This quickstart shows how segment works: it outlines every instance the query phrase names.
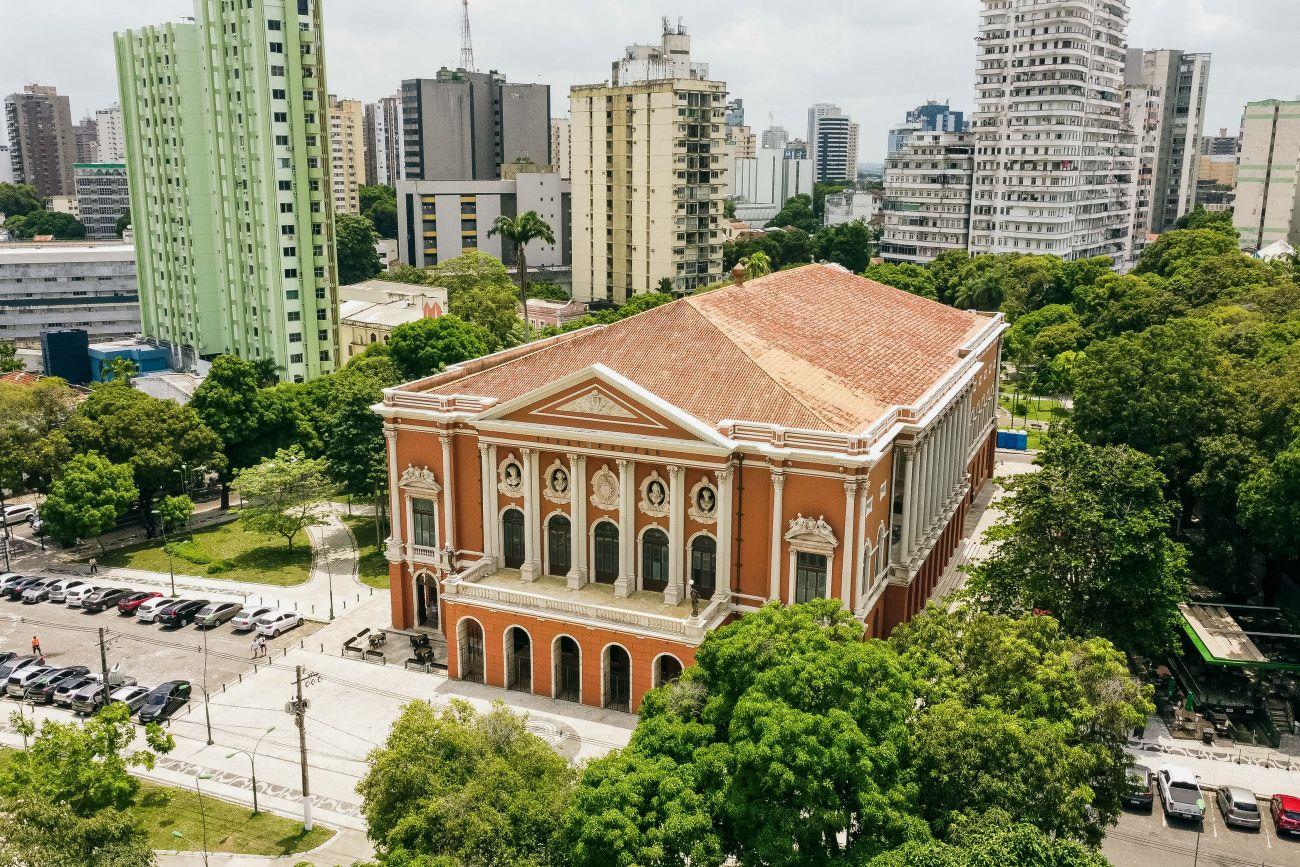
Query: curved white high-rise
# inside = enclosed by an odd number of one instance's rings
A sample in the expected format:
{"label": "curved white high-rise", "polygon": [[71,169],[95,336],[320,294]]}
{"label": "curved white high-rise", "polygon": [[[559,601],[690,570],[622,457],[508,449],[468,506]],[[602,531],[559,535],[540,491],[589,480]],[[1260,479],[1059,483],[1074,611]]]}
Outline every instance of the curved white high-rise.
{"label": "curved white high-rise", "polygon": [[983,0],[978,41],[977,104],[973,127],[976,148],[970,243],[971,253],[1018,253],[1053,254],[1069,259],[1109,255],[1121,266],[1130,259],[1134,141],[1124,114],[1124,78],[1128,0]]}

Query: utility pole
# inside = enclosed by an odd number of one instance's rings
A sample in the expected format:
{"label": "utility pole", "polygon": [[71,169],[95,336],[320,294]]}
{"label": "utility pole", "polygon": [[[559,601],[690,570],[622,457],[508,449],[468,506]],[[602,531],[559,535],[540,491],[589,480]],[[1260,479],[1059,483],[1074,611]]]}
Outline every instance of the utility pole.
{"label": "utility pole", "polygon": [[98,629],[99,646],[101,661],[103,696],[103,707],[108,707],[110,700],[109,672],[107,660],[105,637],[106,631],[103,626]]}
{"label": "utility pole", "polygon": [[305,732],[305,714],[309,704],[303,697],[303,669],[301,665],[295,667],[296,699],[288,703],[286,709],[294,718],[299,733],[303,817],[303,827],[306,832],[313,829],[311,810],[306,737]]}

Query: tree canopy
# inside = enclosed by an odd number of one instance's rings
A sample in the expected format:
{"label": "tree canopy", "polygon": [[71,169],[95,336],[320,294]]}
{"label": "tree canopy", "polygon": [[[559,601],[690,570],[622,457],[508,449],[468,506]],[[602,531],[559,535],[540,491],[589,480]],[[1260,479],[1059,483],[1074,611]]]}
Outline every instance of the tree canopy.
{"label": "tree canopy", "polygon": [[51,486],[41,510],[46,532],[59,541],[69,544],[81,539],[95,539],[113,528],[139,496],[130,466],[114,465],[97,453],[77,454],[63,466],[61,475]]}
{"label": "tree canopy", "polygon": [[439,371],[450,365],[485,355],[496,341],[481,325],[465,322],[452,313],[438,318],[426,318],[400,325],[394,329],[388,344],[389,355],[406,379],[418,379]]}
{"label": "tree canopy", "polygon": [[335,236],[339,269],[338,278],[340,285],[348,285],[369,279],[380,273],[382,267],[375,246],[380,237],[371,222],[364,217],[348,214],[336,214],[335,219]]}
{"label": "tree canopy", "polygon": [[787,200],[779,211],[767,224],[767,228],[795,228],[810,234],[816,232],[821,226],[821,222],[813,210],[811,197],[805,194],[798,194]]}
{"label": "tree canopy", "polygon": [[72,215],[60,212],[40,210],[33,210],[26,213],[8,216],[3,225],[6,229],[10,230],[15,238],[30,239],[39,235],[51,235],[57,240],[70,240],[81,239],[86,236],[86,227]]}
{"label": "tree canopy", "polygon": [[322,458],[307,458],[298,446],[276,451],[274,456],[241,471],[236,478],[233,486],[241,496],[240,522],[251,529],[285,537],[287,550],[292,550],[294,537],[305,528],[323,523],[324,519],[319,512],[320,506],[334,496],[336,488],[328,475],[326,461]]}
{"label": "tree canopy", "polygon": [[568,802],[576,772],[543,741],[526,729],[525,721],[498,704],[482,715],[460,700],[453,700],[446,709],[437,710],[421,700],[406,705],[383,745],[370,753],[370,768],[357,788],[364,799],[364,814],[381,863],[390,865],[493,864],[539,867],[564,861],[551,850],[552,833]]}
{"label": "tree canopy", "polygon": [[9,217],[20,216],[43,209],[42,198],[34,186],[23,184],[0,183],[0,213]]}
{"label": "tree canopy", "polygon": [[1091,446],[1071,434],[1052,436],[1035,461],[1042,469],[1002,480],[1010,495],[1002,500],[1004,516],[988,535],[1001,544],[973,572],[972,587],[983,603],[996,611],[1020,613],[1043,609],[1059,619],[1066,631],[1075,636],[1101,635],[1122,649],[1154,655],[1172,647],[1177,633],[1178,605],[1186,599],[1188,580],[1186,549],[1169,536],[1175,521],[1175,508],[1165,497],[1166,482],[1151,457],[1128,446]]}

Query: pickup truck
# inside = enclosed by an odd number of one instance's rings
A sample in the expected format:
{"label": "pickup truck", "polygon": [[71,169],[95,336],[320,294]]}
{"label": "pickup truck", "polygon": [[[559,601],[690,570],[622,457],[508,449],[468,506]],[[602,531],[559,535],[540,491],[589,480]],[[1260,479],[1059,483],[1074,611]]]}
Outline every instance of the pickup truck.
{"label": "pickup truck", "polygon": [[1157,775],[1157,784],[1162,805],[1167,816],[1198,822],[1203,821],[1205,810],[1205,803],[1198,783],[1194,774],[1188,769],[1173,765],[1162,766]]}

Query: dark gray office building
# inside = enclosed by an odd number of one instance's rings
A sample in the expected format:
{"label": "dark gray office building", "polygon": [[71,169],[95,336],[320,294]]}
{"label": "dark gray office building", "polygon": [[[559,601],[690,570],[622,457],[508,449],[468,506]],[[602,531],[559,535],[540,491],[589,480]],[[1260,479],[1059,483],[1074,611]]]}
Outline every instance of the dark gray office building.
{"label": "dark gray office building", "polygon": [[551,164],[549,85],[508,83],[503,75],[494,71],[483,73],[442,68],[433,79],[409,79],[402,82],[402,139],[406,180],[500,180],[502,165],[524,159],[540,165]]}

